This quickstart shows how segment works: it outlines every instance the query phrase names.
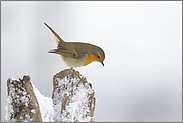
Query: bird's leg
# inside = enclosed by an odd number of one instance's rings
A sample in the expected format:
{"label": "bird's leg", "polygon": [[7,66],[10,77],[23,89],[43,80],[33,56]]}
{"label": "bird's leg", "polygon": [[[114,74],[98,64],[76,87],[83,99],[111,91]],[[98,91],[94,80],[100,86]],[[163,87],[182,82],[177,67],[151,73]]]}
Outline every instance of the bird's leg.
{"label": "bird's leg", "polygon": [[70,69],[77,75],[80,80],[82,80],[79,76],[75,71],[73,68]]}
{"label": "bird's leg", "polygon": [[73,68],[70,69],[77,75],[80,80],[76,85],[78,88],[79,83],[82,82],[82,83],[86,81],[87,80],[83,78],[81,79],[78,74],[77,74]]}

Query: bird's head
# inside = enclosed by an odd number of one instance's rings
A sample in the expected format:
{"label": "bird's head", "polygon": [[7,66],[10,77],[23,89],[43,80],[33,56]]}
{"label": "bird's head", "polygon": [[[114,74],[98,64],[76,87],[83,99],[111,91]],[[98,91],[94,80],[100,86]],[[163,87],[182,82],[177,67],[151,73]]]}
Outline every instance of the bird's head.
{"label": "bird's head", "polygon": [[92,50],[91,53],[88,54],[88,57],[84,63],[83,67],[84,66],[85,66],[93,62],[93,61],[97,61],[102,63],[103,67],[104,66],[104,62],[103,64],[105,58],[105,54],[103,50],[99,47],[96,47],[93,52]]}

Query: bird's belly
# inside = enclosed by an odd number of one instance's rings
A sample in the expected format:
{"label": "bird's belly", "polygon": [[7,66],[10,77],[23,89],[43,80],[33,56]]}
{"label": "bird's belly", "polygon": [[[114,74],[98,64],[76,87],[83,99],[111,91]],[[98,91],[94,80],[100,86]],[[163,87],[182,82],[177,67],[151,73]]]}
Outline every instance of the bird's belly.
{"label": "bird's belly", "polygon": [[67,65],[68,66],[71,68],[74,68],[83,66],[84,62],[87,58],[89,56],[83,57],[85,58],[76,59],[71,57],[67,57],[60,55],[62,59]]}

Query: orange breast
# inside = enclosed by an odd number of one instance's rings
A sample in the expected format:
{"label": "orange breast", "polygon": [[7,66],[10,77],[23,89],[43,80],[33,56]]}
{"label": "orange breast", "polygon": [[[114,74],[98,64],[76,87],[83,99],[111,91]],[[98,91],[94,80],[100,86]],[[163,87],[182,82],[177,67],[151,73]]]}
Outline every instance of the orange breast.
{"label": "orange breast", "polygon": [[100,62],[97,56],[98,55],[95,55],[91,54],[91,56],[90,54],[84,63],[83,66],[86,66],[94,61],[99,61]]}

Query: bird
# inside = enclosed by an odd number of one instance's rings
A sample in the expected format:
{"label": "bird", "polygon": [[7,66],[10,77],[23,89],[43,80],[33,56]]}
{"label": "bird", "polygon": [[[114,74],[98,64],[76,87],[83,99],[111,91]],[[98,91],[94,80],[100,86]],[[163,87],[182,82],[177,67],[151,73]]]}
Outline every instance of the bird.
{"label": "bird", "polygon": [[74,69],[75,68],[79,67],[86,66],[95,61],[100,62],[104,66],[105,53],[104,53],[103,49],[98,46],[89,43],[79,42],[67,42],[62,39],[48,24],[44,23],[54,35],[56,39],[57,47],[56,49],[53,49],[48,52],[49,53],[59,54],[62,59],[66,64],[68,66],[72,69],[77,76],[81,79],[76,73]]}

